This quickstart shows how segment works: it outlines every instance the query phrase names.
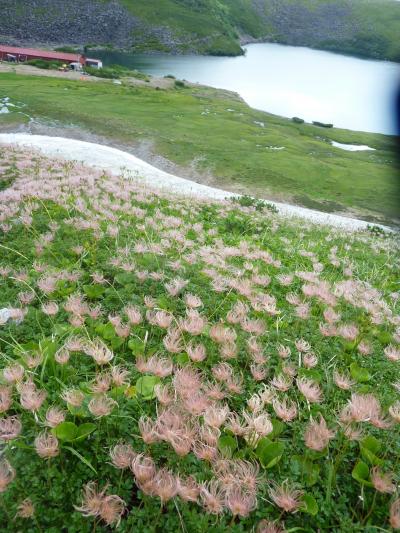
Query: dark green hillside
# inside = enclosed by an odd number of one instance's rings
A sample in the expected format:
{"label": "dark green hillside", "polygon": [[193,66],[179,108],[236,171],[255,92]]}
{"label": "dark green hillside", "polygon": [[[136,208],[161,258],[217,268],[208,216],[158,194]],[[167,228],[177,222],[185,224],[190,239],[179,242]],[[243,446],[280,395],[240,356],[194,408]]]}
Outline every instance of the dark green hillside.
{"label": "dark green hillside", "polygon": [[107,46],[136,51],[160,51],[176,53],[196,53],[220,55],[237,55],[242,53],[242,44],[256,40],[277,42],[336,51],[380,59],[400,60],[400,3],[392,0],[88,0],[83,3],[79,0],[36,0],[33,7],[20,0],[0,0],[0,5],[2,16],[0,20],[0,41],[21,44],[73,45],[79,47]]}

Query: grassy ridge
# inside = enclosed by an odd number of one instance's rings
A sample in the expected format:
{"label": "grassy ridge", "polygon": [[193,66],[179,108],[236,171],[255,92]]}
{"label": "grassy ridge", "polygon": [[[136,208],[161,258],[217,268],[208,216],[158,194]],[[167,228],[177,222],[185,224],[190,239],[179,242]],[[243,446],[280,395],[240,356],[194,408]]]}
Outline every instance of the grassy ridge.
{"label": "grassy ridge", "polygon": [[[328,130],[305,124],[296,124],[286,119],[251,109],[234,94],[203,87],[187,87],[175,90],[158,90],[148,87],[119,86],[101,82],[94,84],[38,77],[2,74],[0,96],[9,96],[25,104],[24,113],[37,119],[76,125],[115,141],[131,144],[149,140],[153,142],[155,152],[180,165],[191,166],[196,162],[196,170],[214,177],[211,182],[218,186],[262,197],[272,197],[327,211],[339,211],[348,209],[371,220],[388,222],[399,215],[400,196],[395,167],[395,141],[393,137],[335,129]],[[334,148],[329,143],[332,139],[339,142],[365,144],[375,148],[375,152],[348,152]],[[27,119],[14,113],[0,117],[0,123],[9,120]]]}

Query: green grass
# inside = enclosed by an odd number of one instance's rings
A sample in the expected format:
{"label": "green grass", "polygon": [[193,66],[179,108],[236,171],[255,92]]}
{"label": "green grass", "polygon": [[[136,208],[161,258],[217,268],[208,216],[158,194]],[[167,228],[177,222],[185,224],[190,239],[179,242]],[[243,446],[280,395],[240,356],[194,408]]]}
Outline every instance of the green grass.
{"label": "green grass", "polygon": [[[176,163],[185,166],[195,161],[199,172],[210,172],[215,178],[214,184],[260,197],[281,199],[324,210],[351,210],[369,220],[389,222],[399,216],[400,194],[397,179],[395,138],[382,135],[321,128],[307,124],[296,124],[289,120],[252,109],[231,93],[205,88],[181,88],[165,91],[146,87],[118,86],[103,82],[93,83],[9,74],[2,74],[0,96],[10,96],[28,106],[23,111],[36,119],[75,125],[118,142],[134,144],[143,141],[153,140],[155,151]],[[328,140],[364,144],[376,148],[376,152],[347,152],[329,146]],[[270,150],[269,146],[286,148],[281,151]],[[0,120],[10,121],[10,115],[4,115]],[[257,125],[256,121],[266,123],[264,128]]]}

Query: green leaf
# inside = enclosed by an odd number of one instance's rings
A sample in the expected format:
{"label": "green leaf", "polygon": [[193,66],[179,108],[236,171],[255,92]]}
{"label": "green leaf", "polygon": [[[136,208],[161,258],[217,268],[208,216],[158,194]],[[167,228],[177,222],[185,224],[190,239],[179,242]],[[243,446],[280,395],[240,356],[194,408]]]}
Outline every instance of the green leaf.
{"label": "green leaf", "polygon": [[111,339],[111,345],[112,349],[116,350],[117,349],[123,344],[125,339],[117,336],[115,336],[115,337]]}
{"label": "green leaf", "polygon": [[115,330],[112,324],[110,323],[106,323],[108,324],[99,324],[96,328],[96,332],[102,336],[104,340],[110,340],[116,337]]}
{"label": "green leaf", "polygon": [[51,430],[52,432],[59,440],[69,442],[73,441],[78,435],[78,427],[72,422],[63,422]]}
{"label": "green leaf", "polygon": [[264,441],[260,448],[260,442],[257,447],[255,452],[260,461],[261,465],[265,468],[271,468],[275,466],[279,462],[282,457],[284,451],[285,445],[281,442],[270,442],[269,444],[262,439],[260,440]]}
{"label": "green leaf", "polygon": [[143,355],[144,353],[145,348],[144,344],[142,340],[137,338],[131,338],[128,342],[128,346],[130,350],[135,354],[133,355]]}
{"label": "green leaf", "polygon": [[371,482],[369,480],[370,475],[369,472],[369,468],[367,464],[360,460],[359,460],[352,470],[352,476],[355,480],[364,485],[369,486],[373,486]]}
{"label": "green leaf", "polygon": [[320,473],[320,466],[314,463],[309,459],[303,456],[297,455],[291,457],[293,465],[304,480],[306,485],[309,487],[314,485],[318,481]]}
{"label": "green leaf", "polygon": [[277,419],[271,419],[271,422],[273,427],[273,431],[269,434],[269,438],[272,439],[276,438],[278,436],[283,432],[285,428],[285,424],[281,421]]}
{"label": "green leaf", "polygon": [[374,465],[381,465],[384,461],[378,457],[377,454],[381,448],[381,442],[373,436],[366,436],[359,444],[362,457]]}
{"label": "green leaf", "polygon": [[177,355],[176,359],[177,363],[181,366],[183,366],[189,363],[190,361],[189,356],[184,352],[180,353],[182,354]]}
{"label": "green leaf", "polygon": [[301,510],[304,512],[309,514],[313,516],[317,515],[318,511],[319,510],[318,505],[314,497],[310,494],[304,494],[302,498],[302,503]]}
{"label": "green leaf", "polygon": [[100,284],[95,284],[93,285],[85,285],[84,284],[83,289],[88,298],[92,299],[96,299],[100,298],[103,294],[105,290],[105,287]]}
{"label": "green leaf", "polygon": [[155,385],[160,382],[160,377],[147,375],[139,378],[135,384],[137,393],[141,395],[144,400],[150,400],[155,397],[154,390]]}
{"label": "green leaf", "polygon": [[97,475],[97,471],[96,470],[90,462],[90,461],[80,454],[78,451],[71,447],[66,445],[63,446],[63,447],[68,450],[76,456],[81,462],[87,466]]}
{"label": "green leaf", "polygon": [[135,280],[132,274],[128,273],[121,273],[117,275],[116,275],[114,279],[115,281],[121,285],[127,285],[135,282]]}
{"label": "green leaf", "polygon": [[236,442],[235,438],[230,435],[224,435],[219,438],[218,443],[218,448],[223,454],[225,456],[230,458],[233,454],[237,447],[237,442]]}
{"label": "green leaf", "polygon": [[77,435],[74,440],[75,442],[83,440],[88,437],[91,433],[95,431],[97,428],[96,424],[92,423],[85,423],[78,426],[78,428]]}
{"label": "green leaf", "polygon": [[352,363],[350,366],[350,372],[352,377],[359,383],[363,383],[368,381],[371,379],[371,375],[368,371],[368,370],[362,367],[361,367],[356,363]]}

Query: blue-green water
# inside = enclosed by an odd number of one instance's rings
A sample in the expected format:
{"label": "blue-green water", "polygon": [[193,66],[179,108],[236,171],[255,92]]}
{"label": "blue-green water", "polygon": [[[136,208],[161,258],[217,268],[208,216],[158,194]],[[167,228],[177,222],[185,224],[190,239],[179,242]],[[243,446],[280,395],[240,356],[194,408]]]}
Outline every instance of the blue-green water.
{"label": "blue-green water", "polygon": [[226,57],[153,55],[132,55],[115,52],[100,52],[93,54],[107,65],[118,63],[157,76],[173,75],[178,78],[238,92],[252,107],[287,117],[298,116],[308,121],[314,120],[332,123],[336,126],[349,129],[390,134],[395,132],[392,104],[394,89],[400,81],[400,66],[390,62],[368,60],[305,48],[271,44],[253,44],[246,46],[246,56],[231,58]]}

